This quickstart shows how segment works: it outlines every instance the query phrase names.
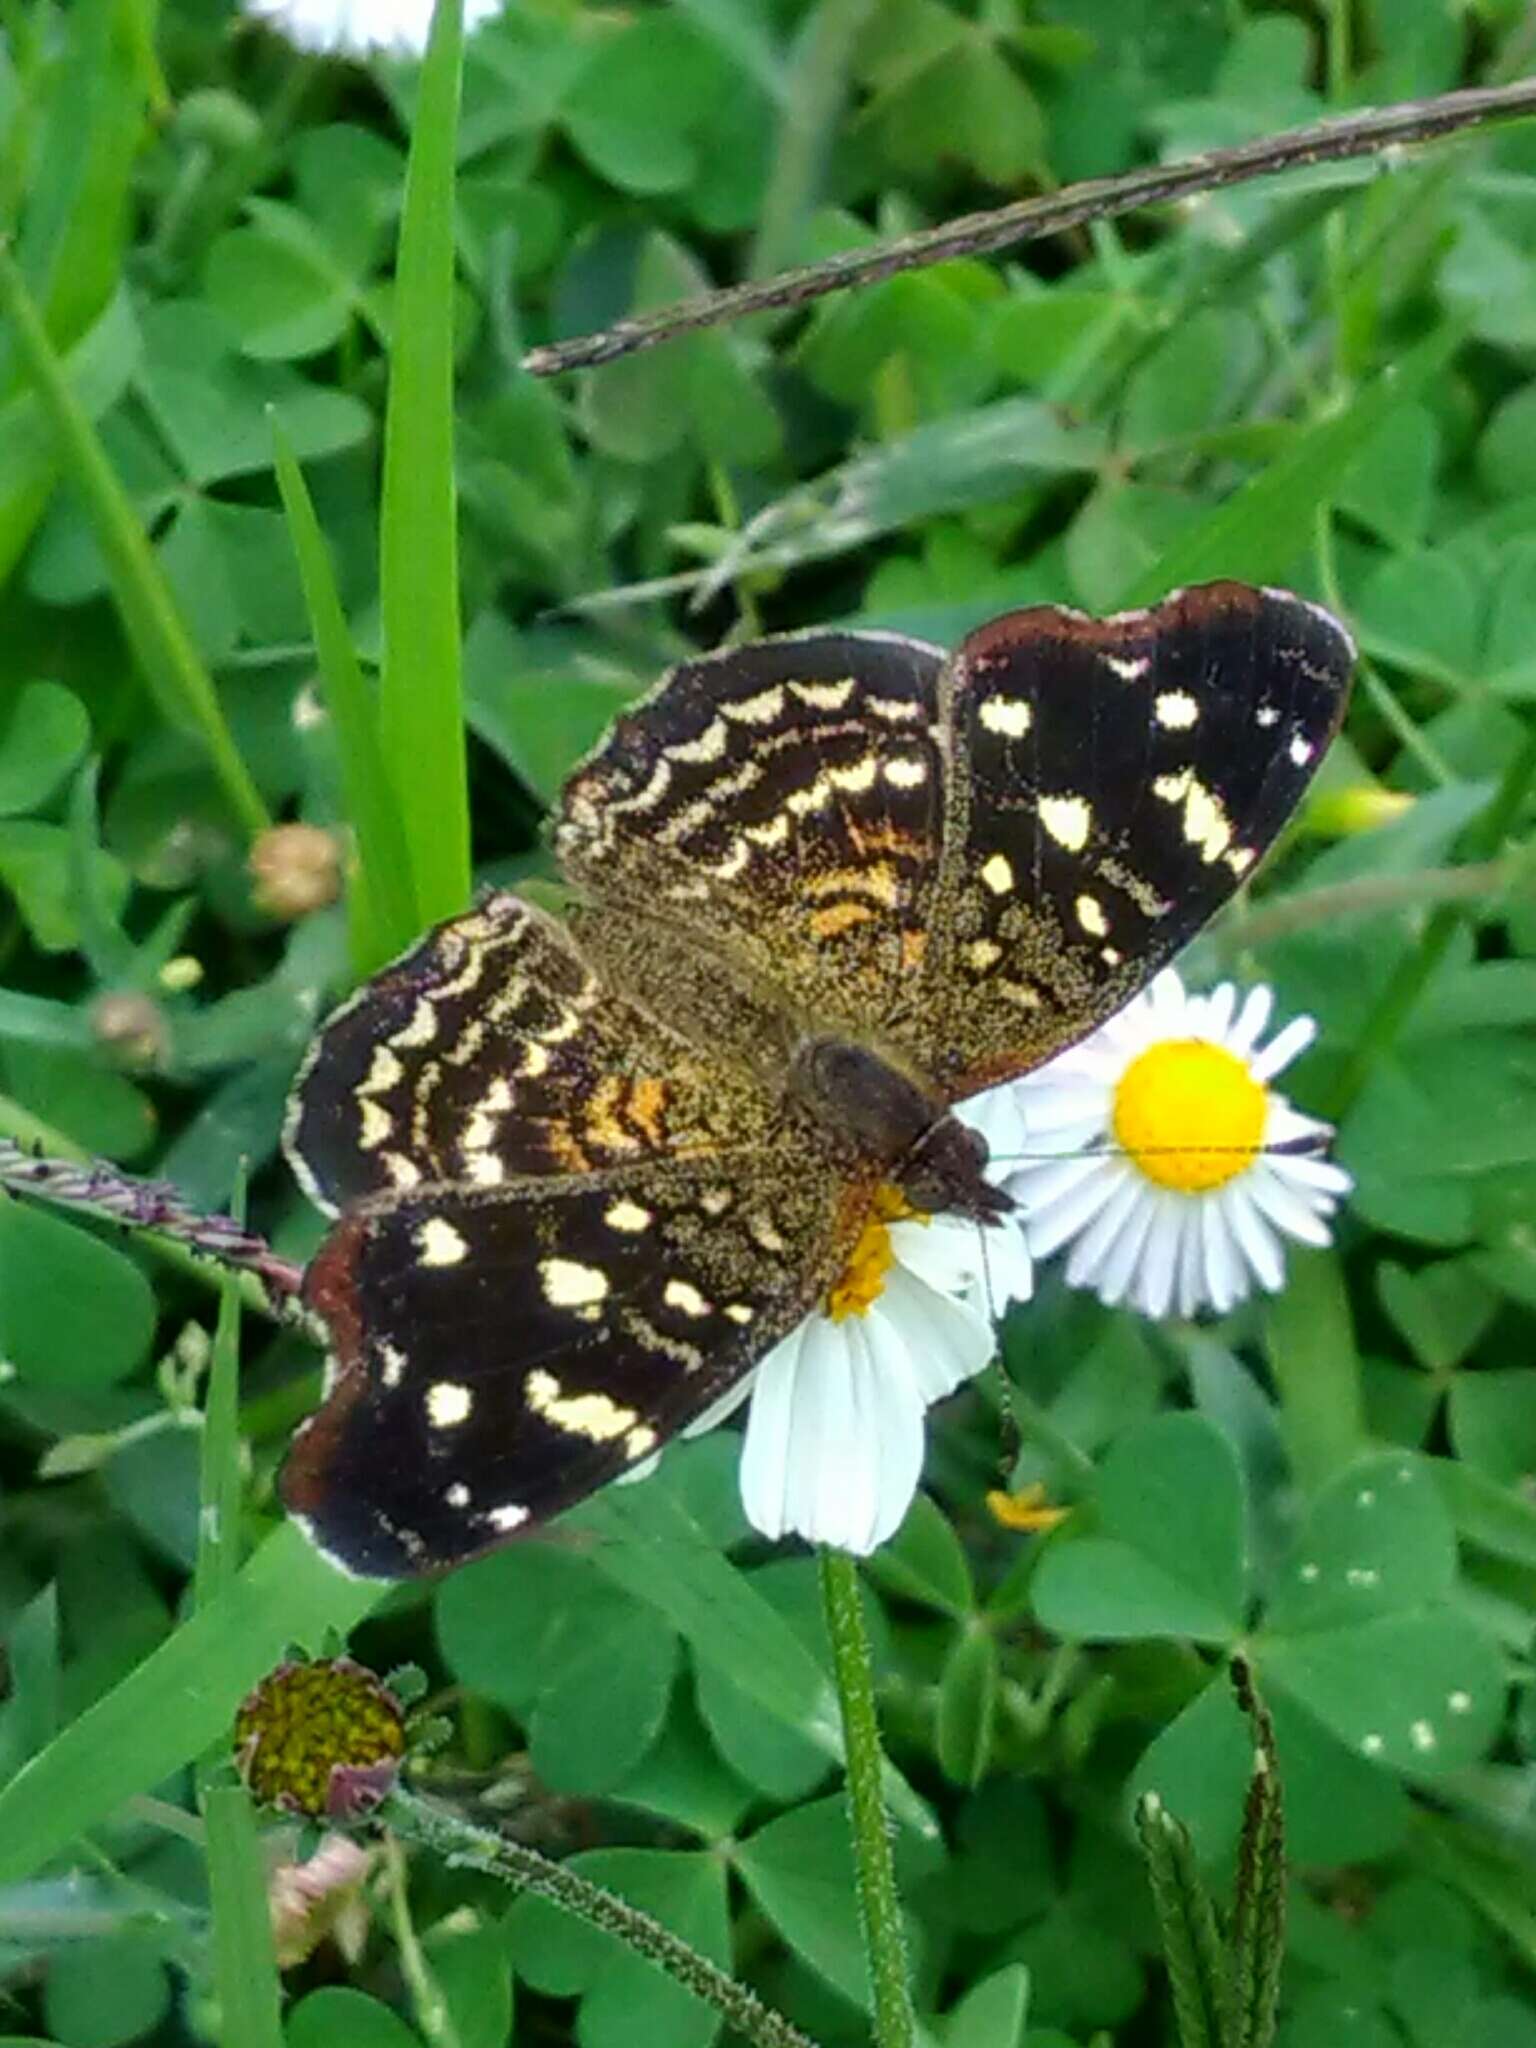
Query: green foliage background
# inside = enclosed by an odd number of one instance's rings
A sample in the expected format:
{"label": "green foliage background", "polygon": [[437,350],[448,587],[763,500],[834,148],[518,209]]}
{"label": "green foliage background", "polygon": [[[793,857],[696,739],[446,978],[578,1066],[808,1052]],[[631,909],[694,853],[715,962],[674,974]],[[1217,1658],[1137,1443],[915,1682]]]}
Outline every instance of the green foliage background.
{"label": "green foliage background", "polygon": [[[1276,1714],[1295,1864],[1282,2039],[1287,2048],[1520,2048],[1535,2041],[1536,955],[1531,783],[1536,651],[1536,126],[1448,144],[1412,161],[1325,167],[985,263],[957,262],[546,387],[517,370],[525,345],[1023,191],[1531,67],[1536,37],[1513,0],[1365,0],[1284,11],[1192,1],[701,0],[623,12],[523,3],[468,41],[452,212],[440,73],[308,62],[210,0],[17,0],[0,11],[0,298],[0,1132],[170,1178],[197,1205],[228,1205],[245,1161],[253,1219],[296,1259],[319,1232],[275,1156],[283,1094],[315,1021],[358,972],[463,893],[454,718],[453,536],[430,396],[452,350],[469,805],[476,882],[536,879],[541,809],[611,714],[689,646],[833,619],[952,641],[982,617],[1042,598],[1107,610],[1215,572],[1293,583],[1349,618],[1366,655],[1349,728],[1283,853],[1190,959],[1194,974],[1265,977],[1323,1027],[1294,1093],[1329,1114],[1359,1185],[1336,1252],[1295,1257],[1286,1294],[1207,1327],[1153,1327],[1048,1284],[1003,1336],[1025,1433],[1015,1478],[1078,1510],[1047,1540],[1007,1532],[983,1508],[1001,1443],[996,1392],[978,1383],[934,1417],[927,1495],[866,1575],[924,2023],[950,2048],[1167,2040],[1170,2024],[1128,1804],[1156,1788],[1219,1878],[1232,1858],[1249,1747],[1220,1668],[1243,1645]],[[641,1902],[836,2048],[865,2038],[864,1987],[812,1563],[753,1541],[738,1512],[730,1434],[670,1452],[658,1479],[580,1510],[571,1541],[524,1546],[379,1603],[276,1527],[274,1468],[320,1377],[309,1347],[247,1313],[237,1414],[231,1290],[206,1428],[199,1409],[217,1305],[204,1271],[35,1208],[0,1205],[0,1610],[9,1651],[0,1721],[0,2024],[72,2047],[280,2038],[231,1930],[261,1921],[249,1821],[219,1788],[199,1817],[191,1769],[286,1642],[357,1624],[360,1655],[422,1662],[455,1733],[432,1778]],[[575,2038],[586,2048],[707,2048],[714,2016],[598,1936],[462,1873],[415,1867],[348,1962],[331,1946],[287,1977],[289,2048],[418,2041],[437,1981],[460,2048]],[[264,819],[354,825],[363,873],[348,902],[282,925],[253,904],[246,854]],[[322,625],[344,619],[368,677],[392,628],[377,741],[339,629],[317,650],[284,498]],[[412,193],[418,245],[395,269],[408,127],[427,106]]]}

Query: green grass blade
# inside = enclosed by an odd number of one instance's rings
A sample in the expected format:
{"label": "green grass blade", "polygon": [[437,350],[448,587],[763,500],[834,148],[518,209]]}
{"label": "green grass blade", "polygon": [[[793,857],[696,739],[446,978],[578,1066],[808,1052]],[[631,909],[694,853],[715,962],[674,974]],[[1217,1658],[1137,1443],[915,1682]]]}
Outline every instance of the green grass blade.
{"label": "green grass blade", "polygon": [[0,1886],[29,1876],[130,1798],[153,1787],[227,1735],[238,1703],[294,1642],[318,1644],[327,1629],[347,1632],[389,1591],[386,1583],[349,1578],[322,1558],[295,1524],[286,1524],[267,1539],[229,1588],[183,1625],[112,1690],[86,1710],[0,1792]]}
{"label": "green grass blade", "polygon": [[[241,1298],[233,1279],[227,1278],[222,1283],[203,1420],[200,1465],[200,1514],[193,1588],[195,1607],[200,1610],[233,1585],[237,1573],[241,1483],[239,1417],[239,1353]],[[230,1210],[237,1220],[244,1221],[244,1177],[242,1173]]]}
{"label": "green grass blade", "polygon": [[393,340],[385,431],[380,580],[384,654],[379,705],[381,738],[404,824],[418,908],[425,923],[458,913],[468,901],[471,880],[466,756],[461,681],[453,422],[454,201],[462,35],[462,0],[437,0],[421,84],[405,186],[392,325]]}
{"label": "green grass blade", "polygon": [[208,1790],[204,1805],[214,1940],[214,1970],[223,2048],[282,2048],[281,1997],[258,1831],[245,1787],[229,1784]]}
{"label": "green grass blade", "polygon": [[1464,336],[1462,326],[1447,324],[1372,383],[1349,407],[1308,427],[1285,452],[1184,534],[1120,594],[1117,603],[1126,609],[1152,603],[1172,589],[1221,577],[1236,577],[1260,584],[1282,577],[1311,544],[1315,511],[1335,495],[1345,476],[1391,414],[1413,401],[1443,370]]}
{"label": "green grass blade", "polygon": [[0,311],[10,327],[24,365],[57,435],[61,456],[86,505],[109,570],[115,600],[133,649],[164,717],[199,737],[236,817],[253,836],[270,824],[264,803],[239,754],[223,716],[211,676],[201,660],[130,501],[70,383],[9,248],[0,243]]}
{"label": "green grass blade", "polygon": [[323,689],[335,732],[349,816],[356,837],[357,865],[348,890],[354,965],[365,976],[405,949],[421,926],[396,796],[385,767],[374,703],[359,664],[333,574],[329,554],[301,471],[281,422],[272,416],[277,477],[315,639]]}

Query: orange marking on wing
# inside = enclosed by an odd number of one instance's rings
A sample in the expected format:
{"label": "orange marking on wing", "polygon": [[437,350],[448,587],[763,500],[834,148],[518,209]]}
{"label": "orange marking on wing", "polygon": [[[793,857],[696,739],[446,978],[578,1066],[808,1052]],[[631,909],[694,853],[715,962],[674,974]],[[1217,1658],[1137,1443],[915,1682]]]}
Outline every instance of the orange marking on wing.
{"label": "orange marking on wing", "polygon": [[664,1081],[652,1078],[643,1078],[633,1083],[626,1108],[631,1121],[641,1129],[652,1144],[659,1146],[664,1142],[664,1112],[667,1104],[668,1088]]}
{"label": "orange marking on wing", "polygon": [[818,938],[831,938],[874,918],[876,914],[866,903],[844,902],[826,907],[813,913],[809,919],[810,931]]}
{"label": "orange marking on wing", "polygon": [[834,869],[808,877],[803,885],[803,894],[816,899],[831,894],[864,895],[887,907],[894,907],[899,898],[899,885],[894,869],[887,863],[873,863],[856,867]]}

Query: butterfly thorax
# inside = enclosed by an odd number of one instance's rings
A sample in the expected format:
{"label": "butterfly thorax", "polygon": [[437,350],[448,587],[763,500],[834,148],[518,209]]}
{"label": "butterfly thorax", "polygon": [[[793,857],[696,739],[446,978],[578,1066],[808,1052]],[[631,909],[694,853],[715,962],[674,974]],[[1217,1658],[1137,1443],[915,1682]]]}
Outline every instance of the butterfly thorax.
{"label": "butterfly thorax", "polygon": [[953,1116],[937,1093],[866,1045],[822,1034],[802,1039],[791,1055],[788,1091],[837,1139],[861,1158],[876,1160],[917,1209],[928,1213],[955,1212],[982,1222],[995,1221],[1015,1207],[1012,1198],[985,1178],[988,1153],[984,1139]]}

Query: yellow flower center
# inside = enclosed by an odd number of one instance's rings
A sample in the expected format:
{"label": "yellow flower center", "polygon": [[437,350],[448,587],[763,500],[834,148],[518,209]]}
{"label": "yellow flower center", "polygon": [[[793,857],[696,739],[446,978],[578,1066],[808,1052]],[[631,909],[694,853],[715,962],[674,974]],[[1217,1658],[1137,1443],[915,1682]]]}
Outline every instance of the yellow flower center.
{"label": "yellow flower center", "polygon": [[1261,1149],[1267,1109],[1266,1093],[1242,1059],[1225,1048],[1196,1038],[1155,1043],[1130,1063],[1114,1092],[1112,1127],[1116,1139],[1149,1180],[1190,1194],[1223,1186],[1246,1169]]}
{"label": "yellow flower center", "polygon": [[825,1312],[835,1322],[854,1314],[864,1316],[883,1291],[885,1276],[893,1264],[895,1256],[890,1241],[889,1224],[903,1220],[927,1220],[893,1184],[884,1183],[877,1187],[869,1212],[840,1277],[828,1293]]}

